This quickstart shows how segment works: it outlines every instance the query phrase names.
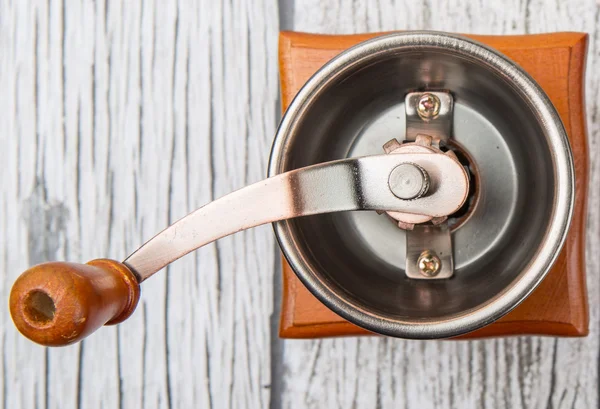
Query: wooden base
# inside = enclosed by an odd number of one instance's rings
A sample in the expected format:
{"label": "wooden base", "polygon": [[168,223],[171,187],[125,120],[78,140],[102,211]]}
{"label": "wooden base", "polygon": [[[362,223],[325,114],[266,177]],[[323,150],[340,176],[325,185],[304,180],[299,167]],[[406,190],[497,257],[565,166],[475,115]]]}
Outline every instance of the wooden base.
{"label": "wooden base", "polygon": [[[584,258],[586,209],[588,182],[588,157],[584,110],[584,74],[587,43],[587,35],[582,33],[556,33],[552,34],[517,36],[488,36],[470,35],[466,36],[498,50],[516,62],[536,80],[548,95],[557,109],[568,133],[575,159],[576,194],[574,215],[565,245],[552,269],[544,280],[526,300],[511,312],[496,322],[461,338],[471,338],[527,334],[562,336],[584,336],[588,334],[588,311],[585,281],[585,262]],[[279,59],[283,110],[287,109],[290,102],[309,77],[328,61],[342,51],[362,41],[380,35],[375,33],[358,35],[330,36],[288,32],[281,32],[280,37]],[[332,336],[362,335],[371,333],[344,320],[321,303],[305,288],[284,259],[283,264],[283,295],[280,325],[280,336],[286,338],[312,338]]]}

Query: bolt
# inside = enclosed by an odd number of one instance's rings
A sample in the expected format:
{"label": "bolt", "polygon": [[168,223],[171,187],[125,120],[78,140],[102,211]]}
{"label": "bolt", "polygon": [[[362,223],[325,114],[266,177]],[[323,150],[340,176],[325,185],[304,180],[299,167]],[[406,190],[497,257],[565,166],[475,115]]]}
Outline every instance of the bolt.
{"label": "bolt", "polygon": [[433,94],[425,93],[420,98],[417,105],[417,113],[423,120],[427,120],[435,118],[439,114],[440,108],[441,103],[438,97]]}
{"label": "bolt", "polygon": [[397,197],[404,200],[410,200],[417,199],[424,196],[428,191],[430,185],[429,176],[425,170],[421,166],[411,163],[403,163],[394,168],[390,174],[388,180],[388,185],[393,194]]}
{"label": "bolt", "polygon": [[422,252],[417,261],[418,267],[421,274],[427,277],[432,277],[436,276],[439,272],[441,268],[441,260],[433,252],[427,251]]}

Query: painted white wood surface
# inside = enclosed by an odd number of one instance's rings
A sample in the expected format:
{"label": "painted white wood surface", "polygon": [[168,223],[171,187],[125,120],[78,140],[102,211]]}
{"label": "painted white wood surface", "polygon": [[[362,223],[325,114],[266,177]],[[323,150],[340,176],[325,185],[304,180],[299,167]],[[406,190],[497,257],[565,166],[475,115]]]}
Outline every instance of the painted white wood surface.
{"label": "painted white wood surface", "polygon": [[193,407],[282,408],[434,408],[441,407],[579,408],[598,407],[600,253],[600,168],[600,6],[595,0],[478,2],[463,0],[392,1],[244,0],[220,1],[0,0],[0,142],[3,166],[0,175],[0,296],[5,301],[14,278],[28,265],[50,259],[86,260],[105,255],[119,260],[168,223],[211,199],[263,177],[278,116],[277,33],[279,28],[328,33],[344,33],[399,29],[428,29],[495,34],[573,30],[590,32],[587,85],[588,119],[592,163],[587,254],[591,333],[586,339],[521,338],[468,342],[422,342],[372,338],[307,341],[278,341],[272,324],[277,321],[273,282],[279,283],[278,255],[269,226],[223,240],[181,260],[144,284],[142,303],[132,318],[119,327],[107,327],[78,346],[50,350],[35,346],[17,334],[4,307],[0,315],[1,408],[188,408]]}
{"label": "painted white wood surface", "polygon": [[[30,264],[49,259],[85,260],[106,256],[121,259],[169,223],[214,198],[264,177],[271,140],[277,123],[278,82],[276,60],[278,25],[277,3],[270,1],[89,1],[18,1],[2,1],[0,8],[0,82],[1,86],[0,143],[2,147],[0,244],[2,306],[15,276]],[[275,246],[270,226],[220,241],[182,260],[144,284],[142,300],[137,312],[125,325],[104,328],[80,345],[46,351],[17,335],[3,306],[1,317],[2,338],[0,404],[4,408],[113,408],[268,407],[270,396],[270,322]]]}

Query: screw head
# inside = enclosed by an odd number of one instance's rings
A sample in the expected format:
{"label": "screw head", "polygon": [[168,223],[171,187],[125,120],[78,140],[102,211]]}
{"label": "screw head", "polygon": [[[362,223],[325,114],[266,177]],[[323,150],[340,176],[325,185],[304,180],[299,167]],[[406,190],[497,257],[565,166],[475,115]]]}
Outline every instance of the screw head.
{"label": "screw head", "polygon": [[425,120],[433,119],[439,114],[441,103],[439,99],[436,95],[428,93],[424,93],[420,98],[417,105],[417,112],[420,117]]}
{"label": "screw head", "polygon": [[426,250],[420,254],[417,262],[420,273],[427,277],[432,277],[436,276],[439,272],[441,268],[441,260],[432,252]]}

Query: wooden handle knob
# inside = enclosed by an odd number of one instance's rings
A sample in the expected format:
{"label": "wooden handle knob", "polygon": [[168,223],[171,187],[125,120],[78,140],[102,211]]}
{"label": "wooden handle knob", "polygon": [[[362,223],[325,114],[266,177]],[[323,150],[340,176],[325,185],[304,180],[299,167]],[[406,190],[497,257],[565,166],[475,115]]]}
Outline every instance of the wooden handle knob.
{"label": "wooden handle knob", "polygon": [[99,259],[83,264],[60,262],[44,263],[33,267],[23,273],[16,281],[11,290],[10,297],[10,312],[15,325],[22,334],[34,342],[48,346],[63,346],[78,342],[105,324],[115,324],[123,321],[131,315],[137,305],[140,294],[139,284],[135,276],[127,266],[114,260]]}

